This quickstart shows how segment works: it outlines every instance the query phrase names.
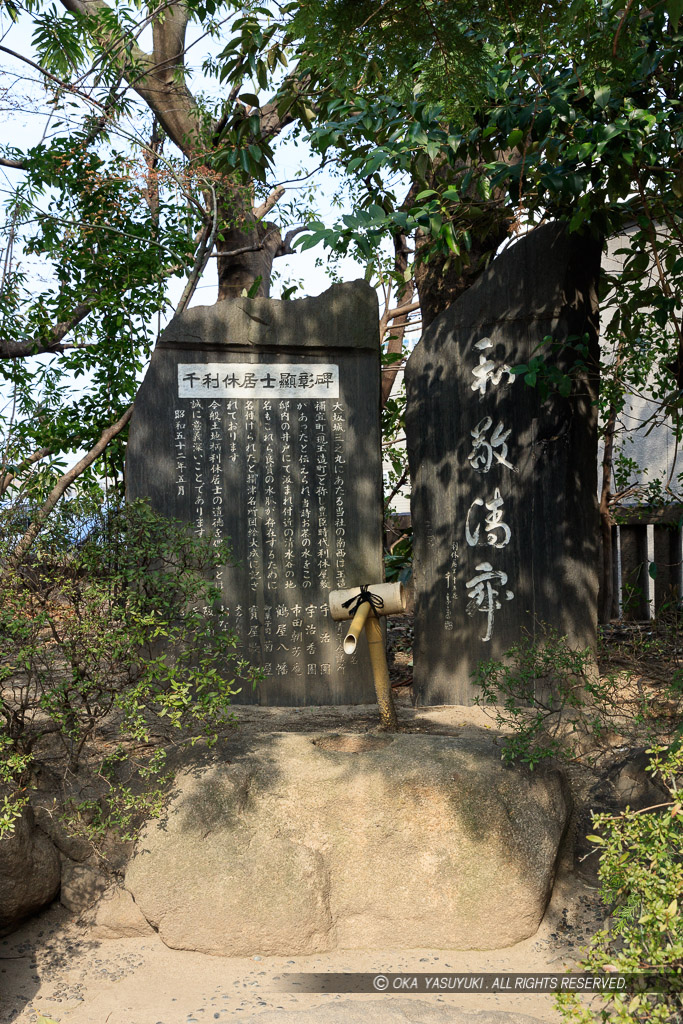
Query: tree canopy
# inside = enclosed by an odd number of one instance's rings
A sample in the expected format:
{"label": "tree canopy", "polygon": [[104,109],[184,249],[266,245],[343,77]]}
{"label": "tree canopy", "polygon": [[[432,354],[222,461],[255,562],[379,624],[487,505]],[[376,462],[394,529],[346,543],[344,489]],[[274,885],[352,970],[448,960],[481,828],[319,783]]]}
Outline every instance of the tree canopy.
{"label": "tree canopy", "polygon": [[[47,127],[32,145],[5,144],[0,159],[13,183],[6,191],[3,274],[0,289],[0,366],[11,401],[6,411],[2,490],[29,479],[47,496],[63,468],[59,456],[80,446],[94,451],[100,442],[111,473],[120,473],[126,417],[162,316],[168,312],[168,280],[185,281],[178,309],[185,308],[211,258],[217,261],[219,300],[268,293],[275,258],[315,246],[355,255],[387,298],[381,327],[391,359],[400,359],[407,320],[419,306],[425,325],[472,283],[506,239],[545,218],[566,218],[571,228],[606,235],[629,231],[624,274],[604,285],[619,292],[605,345],[624,354],[603,390],[606,417],[655,372],[654,394],[666,411],[674,410],[683,377],[680,314],[680,206],[683,190],[680,53],[682,0],[643,3],[426,0],[305,0],[289,3],[182,0],[145,5],[101,0],[5,1],[2,51],[13,63],[5,73],[5,103],[42,105]],[[315,215],[315,191],[288,190],[278,166],[282,142],[299,146],[306,175],[335,174],[343,212],[337,222]],[[38,81],[25,98],[20,67]],[[43,281],[27,268],[40,260]],[[393,379],[385,373],[385,401]]]}

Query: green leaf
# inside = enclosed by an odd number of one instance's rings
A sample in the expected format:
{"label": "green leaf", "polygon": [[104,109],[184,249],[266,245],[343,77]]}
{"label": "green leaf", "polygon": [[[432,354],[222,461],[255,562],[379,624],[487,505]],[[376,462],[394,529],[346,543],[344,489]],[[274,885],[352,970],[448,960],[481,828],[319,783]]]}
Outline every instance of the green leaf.
{"label": "green leaf", "polygon": [[683,0],[667,0],[666,9],[673,26],[677,27],[681,17],[683,14]]}
{"label": "green leaf", "polygon": [[604,109],[608,104],[611,97],[611,90],[609,86],[605,85],[595,89],[594,95],[595,103],[599,108]]}
{"label": "green leaf", "polygon": [[656,580],[657,576],[657,566],[655,562],[651,562],[649,565],[648,572],[651,579]]}

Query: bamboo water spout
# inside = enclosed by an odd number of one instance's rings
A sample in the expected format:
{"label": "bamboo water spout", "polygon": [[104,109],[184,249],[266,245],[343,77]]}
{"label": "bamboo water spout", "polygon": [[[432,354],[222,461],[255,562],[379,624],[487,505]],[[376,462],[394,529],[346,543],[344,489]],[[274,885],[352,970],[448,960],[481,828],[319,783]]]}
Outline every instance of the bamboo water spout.
{"label": "bamboo water spout", "polygon": [[351,654],[355,651],[361,632],[365,631],[382,727],[388,731],[397,731],[398,725],[389,676],[384,640],[378,616],[405,612],[406,605],[405,591],[402,583],[388,584],[366,584],[355,588],[330,592],[329,605],[332,618],[336,621],[351,619],[351,624],[344,642],[344,653]]}

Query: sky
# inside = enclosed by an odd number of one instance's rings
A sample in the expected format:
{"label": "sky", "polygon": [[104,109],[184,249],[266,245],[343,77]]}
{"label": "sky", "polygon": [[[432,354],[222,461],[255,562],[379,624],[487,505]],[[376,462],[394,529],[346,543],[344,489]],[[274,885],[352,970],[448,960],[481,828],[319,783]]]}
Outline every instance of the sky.
{"label": "sky", "polygon": [[[37,144],[42,138],[64,133],[64,127],[58,127],[57,118],[46,111],[40,73],[5,52],[0,53],[0,112],[5,140],[20,148]],[[290,284],[301,282],[306,286],[295,295],[317,295],[331,285],[329,253],[317,248],[294,256],[277,258],[275,269],[280,278],[273,283],[272,297],[278,297],[280,290]],[[294,181],[302,172],[309,172],[315,164],[310,152],[302,142],[297,143],[283,133],[277,152],[276,183],[286,182],[287,193],[282,201],[282,205],[309,186],[309,179],[298,183]],[[31,41],[32,22],[26,15],[15,25],[0,11],[0,44],[26,56],[36,58]],[[338,217],[340,211],[333,206],[333,197],[340,184],[326,169],[314,176],[316,214],[328,224]],[[215,263],[212,259],[197,289],[191,305],[214,303],[217,289]],[[349,257],[335,261],[334,272],[340,279],[349,281],[363,276],[364,268]],[[0,168],[0,196],[6,196],[11,188],[22,179],[21,173],[7,168]],[[217,83],[200,75],[195,68],[192,88],[200,88],[209,95],[217,92]],[[169,298],[172,306],[180,298],[185,282],[174,278],[170,283]],[[33,272],[39,275],[45,272],[38,261],[27,261]],[[189,52],[198,54],[204,50],[203,45]],[[146,38],[144,33],[140,38],[140,46],[145,46]],[[129,126],[132,135],[138,129],[134,124]],[[245,82],[244,91],[249,90],[249,83]]]}
{"label": "sky", "polygon": [[[6,52],[0,52],[0,113],[5,141],[21,149],[27,148],[53,135],[64,133],[64,123],[46,108],[41,73]],[[274,266],[276,278],[272,283],[271,296],[277,299],[285,286],[298,285],[293,298],[320,294],[335,280],[351,281],[363,276],[365,268],[349,257],[332,260],[329,252],[319,247],[295,255],[278,258]],[[326,169],[303,181],[295,181],[303,172],[309,172],[315,163],[306,145],[284,136],[277,149],[276,183],[285,182],[287,192],[280,205],[287,203],[299,191],[306,191],[313,184],[316,216],[328,224],[334,222],[342,211],[334,207],[334,197],[340,182]],[[0,9],[0,45],[33,59],[36,55],[31,43],[32,21],[25,15],[14,25]],[[214,304],[217,294],[216,261],[212,258],[191,300],[191,305]],[[21,264],[38,291],[50,283],[49,268],[37,257],[20,254]],[[7,199],[16,185],[24,178],[22,172],[0,167],[0,198]],[[185,285],[185,279],[172,278],[168,287],[169,310],[160,325],[169,320]],[[195,74],[194,88],[199,85],[208,92],[217,89],[215,83]],[[87,377],[70,382],[76,394],[88,388]],[[199,58],[204,48],[203,43],[189,52]],[[139,130],[135,122],[127,126],[132,135]],[[8,393],[0,388],[0,408]],[[81,456],[82,451],[70,454],[70,462]],[[140,46],[146,47],[145,34],[140,37]],[[75,113],[77,120],[83,109],[82,103]],[[270,218],[279,219],[275,210]],[[286,228],[296,226],[287,222]]]}

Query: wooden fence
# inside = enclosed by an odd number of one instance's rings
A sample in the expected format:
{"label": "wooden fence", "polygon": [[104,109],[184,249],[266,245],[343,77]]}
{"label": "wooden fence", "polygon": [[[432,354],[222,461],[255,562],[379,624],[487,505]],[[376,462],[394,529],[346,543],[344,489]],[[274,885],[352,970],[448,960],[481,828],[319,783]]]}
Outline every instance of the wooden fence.
{"label": "wooden fence", "polygon": [[612,614],[614,618],[641,621],[653,620],[657,615],[680,607],[683,594],[683,505],[671,505],[656,508],[644,507],[620,508],[613,514],[618,525],[612,528],[613,545],[614,599]]}

